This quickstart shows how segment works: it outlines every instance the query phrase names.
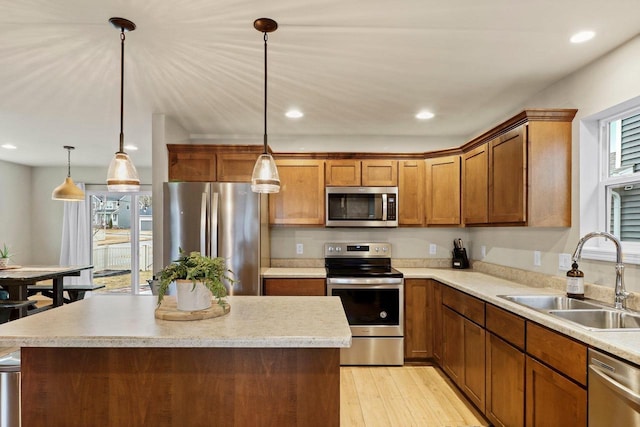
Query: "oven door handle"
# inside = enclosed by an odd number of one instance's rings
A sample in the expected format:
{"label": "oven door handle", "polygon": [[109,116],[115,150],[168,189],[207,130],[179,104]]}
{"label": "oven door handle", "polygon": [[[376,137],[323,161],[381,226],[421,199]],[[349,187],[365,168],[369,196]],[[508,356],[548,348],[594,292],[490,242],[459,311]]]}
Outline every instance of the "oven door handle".
{"label": "oven door handle", "polygon": [[368,278],[364,277],[355,279],[353,278],[327,278],[327,285],[349,285],[353,286],[368,285],[403,285],[403,278]]}

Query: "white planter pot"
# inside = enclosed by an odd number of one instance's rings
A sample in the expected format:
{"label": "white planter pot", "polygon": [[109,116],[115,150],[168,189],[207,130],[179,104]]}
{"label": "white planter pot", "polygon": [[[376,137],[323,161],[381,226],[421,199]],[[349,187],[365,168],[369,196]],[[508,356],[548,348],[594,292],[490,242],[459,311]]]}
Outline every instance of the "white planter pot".
{"label": "white planter pot", "polygon": [[195,289],[193,282],[189,280],[176,280],[176,297],[177,309],[183,311],[196,311],[209,308],[212,304],[212,293],[205,287],[203,283],[199,282],[195,283]]}
{"label": "white planter pot", "polygon": [[9,258],[0,258],[0,268],[7,268],[7,267],[9,263]]}

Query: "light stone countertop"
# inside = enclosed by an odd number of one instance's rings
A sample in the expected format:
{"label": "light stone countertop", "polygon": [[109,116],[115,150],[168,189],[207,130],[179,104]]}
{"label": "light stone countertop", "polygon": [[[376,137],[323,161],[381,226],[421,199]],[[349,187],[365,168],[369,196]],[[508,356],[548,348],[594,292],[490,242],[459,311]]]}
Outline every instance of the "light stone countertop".
{"label": "light stone countertop", "polygon": [[155,319],[154,313],[158,297],[142,295],[95,295],[89,298],[0,325],[0,347],[212,347],[331,348],[349,347],[351,343],[351,332],[339,297],[282,297],[238,296],[226,297],[232,309],[229,314],[217,318],[193,321],[172,321]]}
{"label": "light stone countertop", "polygon": [[[395,267],[404,274],[405,279],[416,278],[428,278],[436,280],[504,309],[583,342],[591,346],[605,351],[640,365],[640,331],[592,331],[555,317],[515,303],[499,297],[497,295],[521,295],[552,294],[563,295],[564,293],[556,289],[532,287],[470,270],[462,270],[431,268],[415,268]],[[324,269],[302,268],[278,268],[265,271],[264,278],[275,277],[306,278],[310,272]],[[271,270],[278,270],[278,276],[271,276]],[[609,306],[613,303],[605,301]]]}
{"label": "light stone countertop", "polygon": [[326,271],[324,267],[322,268],[309,267],[301,268],[291,268],[273,267],[266,270],[263,274],[263,278],[326,278]]}

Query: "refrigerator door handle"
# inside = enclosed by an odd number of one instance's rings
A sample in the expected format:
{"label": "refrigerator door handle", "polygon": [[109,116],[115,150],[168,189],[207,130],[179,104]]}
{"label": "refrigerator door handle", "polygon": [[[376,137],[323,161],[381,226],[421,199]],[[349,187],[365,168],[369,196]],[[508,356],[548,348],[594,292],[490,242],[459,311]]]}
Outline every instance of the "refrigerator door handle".
{"label": "refrigerator door handle", "polygon": [[219,193],[212,193],[212,203],[211,224],[210,239],[209,243],[210,247],[210,257],[218,257],[218,235],[219,197]]}
{"label": "refrigerator door handle", "polygon": [[200,223],[200,253],[204,255],[208,255],[207,246],[207,239],[208,229],[207,225],[208,209],[207,203],[208,193],[204,191],[201,195]]}

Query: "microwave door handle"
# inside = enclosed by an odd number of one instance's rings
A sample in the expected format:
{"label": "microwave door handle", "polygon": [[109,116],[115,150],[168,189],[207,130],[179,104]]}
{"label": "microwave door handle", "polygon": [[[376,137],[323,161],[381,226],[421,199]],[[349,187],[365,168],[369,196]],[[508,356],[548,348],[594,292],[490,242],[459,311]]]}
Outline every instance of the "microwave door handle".
{"label": "microwave door handle", "polygon": [[382,220],[385,221],[387,220],[387,214],[388,216],[387,209],[387,194],[385,193],[383,194],[382,195]]}

